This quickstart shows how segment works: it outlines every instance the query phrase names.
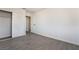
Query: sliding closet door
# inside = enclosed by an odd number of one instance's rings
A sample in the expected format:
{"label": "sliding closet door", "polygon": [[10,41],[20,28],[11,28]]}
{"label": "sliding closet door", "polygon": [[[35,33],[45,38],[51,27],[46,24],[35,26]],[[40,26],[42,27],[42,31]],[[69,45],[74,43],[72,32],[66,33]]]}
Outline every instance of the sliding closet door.
{"label": "sliding closet door", "polygon": [[12,37],[11,36],[11,13],[3,11],[0,11],[0,38]]}

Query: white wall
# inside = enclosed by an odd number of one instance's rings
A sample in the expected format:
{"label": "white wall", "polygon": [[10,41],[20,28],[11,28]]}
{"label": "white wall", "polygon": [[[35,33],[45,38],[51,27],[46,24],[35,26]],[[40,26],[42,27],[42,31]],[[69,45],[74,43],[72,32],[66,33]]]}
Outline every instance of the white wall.
{"label": "white wall", "polygon": [[33,14],[27,11],[26,12],[26,16],[31,16]]}
{"label": "white wall", "polygon": [[12,12],[12,37],[16,37],[24,35],[26,35],[25,30],[26,32],[26,16],[25,18],[26,14],[25,10],[24,10],[20,8],[0,8],[0,10],[3,10]]}
{"label": "white wall", "polygon": [[53,8],[54,9],[50,8],[48,9],[46,9],[42,11],[35,13],[32,15],[32,32],[45,36],[53,38],[64,41],[79,45],[79,9],[63,9],[65,8],[61,9],[63,8],[58,9],[56,8],[57,9]]}
{"label": "white wall", "polygon": [[29,19],[30,18],[26,17],[26,30],[28,33],[29,29]]}
{"label": "white wall", "polygon": [[11,36],[11,13],[7,13],[7,12],[0,11],[0,38],[2,38]]}

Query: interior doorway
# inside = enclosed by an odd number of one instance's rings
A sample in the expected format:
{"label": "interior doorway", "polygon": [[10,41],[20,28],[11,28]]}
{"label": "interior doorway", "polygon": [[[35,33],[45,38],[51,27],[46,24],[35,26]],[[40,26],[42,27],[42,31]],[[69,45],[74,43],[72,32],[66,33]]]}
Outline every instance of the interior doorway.
{"label": "interior doorway", "polygon": [[31,33],[31,17],[30,16],[26,16],[26,31],[27,33]]}
{"label": "interior doorway", "polygon": [[11,12],[0,10],[0,40],[8,38],[11,38],[12,36],[12,12]]}

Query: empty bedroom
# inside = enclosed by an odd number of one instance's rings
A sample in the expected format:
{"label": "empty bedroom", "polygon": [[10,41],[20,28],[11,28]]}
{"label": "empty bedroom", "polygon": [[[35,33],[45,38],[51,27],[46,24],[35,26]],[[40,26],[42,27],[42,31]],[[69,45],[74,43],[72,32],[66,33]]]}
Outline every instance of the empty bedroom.
{"label": "empty bedroom", "polygon": [[78,50],[79,48],[79,8],[0,8],[0,50]]}

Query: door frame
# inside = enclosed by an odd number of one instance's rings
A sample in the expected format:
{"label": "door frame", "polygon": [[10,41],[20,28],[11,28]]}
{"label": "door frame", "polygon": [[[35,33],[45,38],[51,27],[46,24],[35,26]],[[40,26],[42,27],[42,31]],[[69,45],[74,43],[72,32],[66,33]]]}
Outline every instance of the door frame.
{"label": "door frame", "polygon": [[12,12],[3,10],[0,10],[0,11],[4,12],[9,13],[11,14],[11,28],[10,26],[11,31],[10,29],[11,36],[9,37],[0,38],[1,39],[3,39],[12,38]]}
{"label": "door frame", "polygon": [[28,24],[29,29],[28,32],[31,33],[31,16],[30,16],[26,16],[26,19],[27,21],[27,17],[29,18],[29,26]]}

